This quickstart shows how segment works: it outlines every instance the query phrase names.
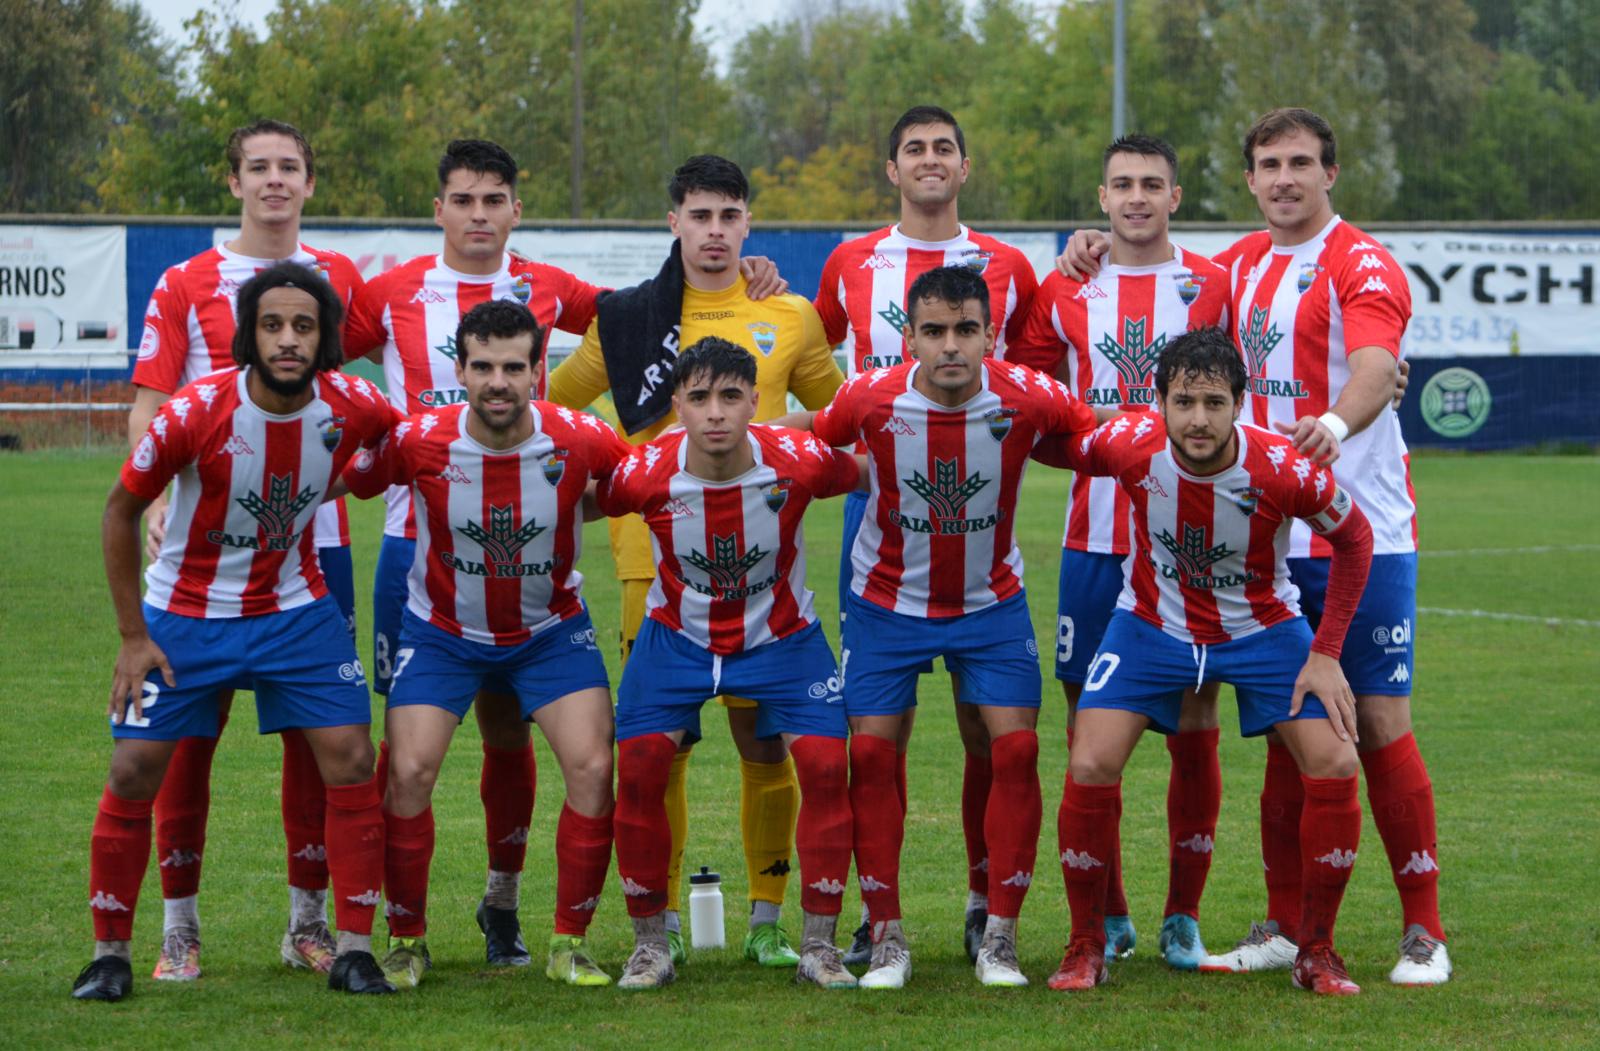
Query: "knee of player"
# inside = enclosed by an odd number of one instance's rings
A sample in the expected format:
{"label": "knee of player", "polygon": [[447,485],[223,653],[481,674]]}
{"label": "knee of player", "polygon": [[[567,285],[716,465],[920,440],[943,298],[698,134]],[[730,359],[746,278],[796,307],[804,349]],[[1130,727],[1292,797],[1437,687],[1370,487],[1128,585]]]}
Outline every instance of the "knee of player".
{"label": "knee of player", "polygon": [[1118,783],[1122,773],[1122,764],[1110,756],[1096,753],[1091,747],[1086,747],[1083,738],[1075,742],[1070,761],[1070,774],[1074,782],[1083,785],[1108,785]]}
{"label": "knee of player", "polygon": [[162,764],[140,754],[118,750],[114,754],[108,771],[107,786],[113,794],[122,799],[135,800],[154,799],[160,788],[163,775]]}
{"label": "knee of player", "polygon": [[1364,696],[1357,699],[1356,712],[1360,744],[1362,750],[1371,750],[1383,747],[1411,732],[1409,697]]}
{"label": "knee of player", "polygon": [[1306,755],[1301,763],[1301,772],[1306,776],[1319,779],[1344,779],[1355,776],[1359,767],[1359,761],[1355,747],[1349,742],[1340,742],[1339,747],[1318,750]]}
{"label": "knee of player", "polygon": [[612,752],[608,744],[604,745],[598,744],[564,760],[562,764],[570,787],[580,786],[591,791],[603,785],[608,791],[612,782],[614,765]]}
{"label": "knee of player", "polygon": [[321,734],[312,742],[318,766],[325,783],[329,785],[345,785],[358,784],[371,779],[374,775],[375,752],[365,726],[350,728],[350,732],[336,735]]}

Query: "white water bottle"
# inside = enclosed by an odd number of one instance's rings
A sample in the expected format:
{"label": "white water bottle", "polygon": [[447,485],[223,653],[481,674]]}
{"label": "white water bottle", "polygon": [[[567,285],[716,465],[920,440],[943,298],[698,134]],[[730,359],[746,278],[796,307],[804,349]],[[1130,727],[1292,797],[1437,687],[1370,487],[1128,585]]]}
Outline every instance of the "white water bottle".
{"label": "white water bottle", "polygon": [[689,897],[691,944],[695,949],[725,948],[724,907],[720,883],[720,875],[709,871],[708,867],[702,866],[699,872],[690,876],[691,891]]}

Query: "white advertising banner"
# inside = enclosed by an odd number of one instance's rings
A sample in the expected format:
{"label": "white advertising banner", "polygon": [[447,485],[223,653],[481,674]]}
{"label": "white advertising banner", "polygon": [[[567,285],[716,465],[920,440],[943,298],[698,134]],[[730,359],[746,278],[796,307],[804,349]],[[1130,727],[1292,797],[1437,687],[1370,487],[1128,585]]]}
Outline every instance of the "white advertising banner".
{"label": "white advertising banner", "polygon": [[[564,269],[586,281],[602,287],[627,287],[654,276],[666,258],[673,236],[668,232],[621,230],[559,230],[524,228],[513,230],[508,248],[524,257]],[[443,231],[422,228],[337,230],[312,228],[304,229],[302,241],[317,248],[340,252],[353,260],[364,279],[368,279],[416,256],[441,252],[443,244]],[[557,359],[577,348],[582,336],[557,330],[551,334],[550,347]],[[214,229],[214,243],[219,244],[237,235],[236,228]]]}
{"label": "white advertising banner", "polygon": [[[1413,315],[1404,340],[1407,356],[1431,357],[1578,354],[1600,354],[1600,302],[1597,298],[1596,270],[1600,268],[1600,237],[1431,231],[1384,231],[1373,233],[1405,269],[1412,296]],[[1229,246],[1245,231],[1176,231],[1173,239],[1193,251],[1212,254]]]}
{"label": "white advertising banner", "polygon": [[7,225],[0,226],[0,367],[121,367],[127,364],[126,227],[118,226]]}

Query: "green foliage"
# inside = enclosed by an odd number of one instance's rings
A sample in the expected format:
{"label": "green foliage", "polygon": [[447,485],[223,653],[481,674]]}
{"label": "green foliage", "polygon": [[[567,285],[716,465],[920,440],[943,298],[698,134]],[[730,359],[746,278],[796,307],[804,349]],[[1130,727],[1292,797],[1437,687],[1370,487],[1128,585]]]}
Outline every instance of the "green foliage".
{"label": "green foliage", "polygon": [[[225,214],[235,209],[224,182],[221,144],[231,128],[265,114],[301,125],[318,149],[322,180],[307,210],[319,215],[414,216],[428,211],[434,160],[448,138],[478,134],[503,142],[521,162],[527,216],[571,215],[575,117],[573,29],[578,0],[280,0],[263,34],[211,11],[190,20],[182,65],[129,0],[12,0],[0,6],[0,37],[9,42],[0,87],[0,209]],[[851,221],[894,213],[881,162],[886,129],[911,104],[939,103],[961,119],[973,164],[961,211],[970,220],[1096,220],[1100,155],[1111,134],[1113,0],[1037,4],[1022,0],[837,0],[764,25],[719,24],[716,33],[738,36],[726,74],[716,71],[693,22],[699,0],[584,0],[580,214],[588,218],[657,217],[669,171],[693,152],[725,153],[759,176],[766,217]],[[1191,0],[1127,0],[1127,126],[1175,144],[1185,196],[1180,218],[1254,222],[1237,146],[1248,123],[1272,105],[1307,105],[1330,118],[1340,137],[1342,169],[1334,203],[1352,219],[1594,218],[1600,154],[1589,148],[1600,112],[1600,6],[1586,0]]]}

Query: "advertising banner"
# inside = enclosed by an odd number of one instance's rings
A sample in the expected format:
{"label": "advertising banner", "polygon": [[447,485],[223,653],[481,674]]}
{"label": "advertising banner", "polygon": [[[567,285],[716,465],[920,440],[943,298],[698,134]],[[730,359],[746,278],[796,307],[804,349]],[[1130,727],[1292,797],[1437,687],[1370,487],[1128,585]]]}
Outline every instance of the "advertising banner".
{"label": "advertising banner", "polygon": [[122,226],[55,226],[0,225],[0,367],[54,368],[116,367],[126,363],[127,312],[126,295],[126,228]]}
{"label": "advertising banner", "polygon": [[[1596,271],[1600,266],[1600,236],[1385,230],[1370,235],[1384,245],[1405,270],[1411,290],[1413,315],[1404,338],[1408,357],[1600,354],[1600,301],[1597,297]],[[1194,251],[1213,254],[1227,247],[1244,232],[1175,231],[1174,240]]]}

